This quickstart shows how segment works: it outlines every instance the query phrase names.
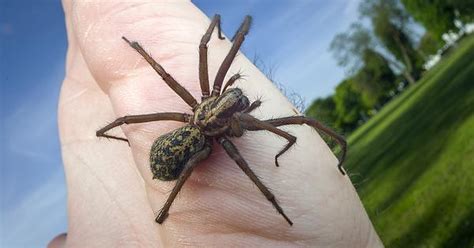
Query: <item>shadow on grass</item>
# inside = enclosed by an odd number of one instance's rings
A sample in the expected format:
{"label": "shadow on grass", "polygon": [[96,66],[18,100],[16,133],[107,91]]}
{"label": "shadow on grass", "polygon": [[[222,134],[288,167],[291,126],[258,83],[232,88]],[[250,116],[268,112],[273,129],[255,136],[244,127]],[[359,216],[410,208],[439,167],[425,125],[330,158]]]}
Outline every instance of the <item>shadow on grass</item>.
{"label": "shadow on grass", "polygon": [[[429,98],[433,97],[430,102],[426,102],[420,111],[428,111],[431,109],[441,110],[430,120],[421,114],[413,119],[422,125],[408,133],[408,137],[420,137],[417,139],[408,139],[410,144],[404,144],[407,148],[408,153],[412,150],[410,159],[404,161],[402,170],[403,174],[396,176],[403,182],[398,189],[378,207],[382,210],[400,198],[405,192],[424,172],[427,168],[436,162],[438,158],[443,152],[446,143],[451,135],[463,122],[467,118],[473,114],[474,99],[472,97],[474,95],[473,88],[469,89],[470,79],[474,77],[474,65],[453,78],[452,85],[434,90],[443,91],[439,98],[444,100],[436,100],[436,96],[432,94],[425,96]],[[397,155],[402,158],[404,153],[399,151]],[[471,102],[465,102],[471,95]]]}
{"label": "shadow on grass", "polygon": [[355,167],[357,171],[366,177],[374,177],[383,170],[387,169],[387,165],[394,165],[407,160],[404,155],[412,155],[410,166],[414,169],[421,167],[421,171],[434,160],[453,129],[474,112],[472,106],[465,101],[472,95],[473,88],[471,80],[474,76],[474,66],[465,67],[469,60],[474,60],[474,56],[466,56],[453,65],[453,69],[434,79],[445,83],[436,82],[423,92],[406,111],[400,114],[398,118],[387,126],[387,128],[371,139],[371,142],[361,147],[357,147],[357,152],[350,157],[348,161],[349,167]]}
{"label": "shadow on grass", "polygon": [[395,105],[390,106],[386,106],[387,109],[385,109],[378,114],[378,116],[375,116],[373,120],[365,124],[366,126],[361,127],[362,130],[355,135],[356,137],[351,139],[351,143],[356,143],[360,140],[364,138],[367,134],[371,132],[373,128],[377,126],[384,121],[385,118],[393,114],[398,108],[402,103],[414,97],[419,90],[426,86],[424,82],[428,80],[423,80],[423,82],[419,82],[418,84],[410,86],[411,88],[410,90],[406,91],[391,101],[396,101]]}
{"label": "shadow on grass", "polygon": [[474,247],[474,208],[456,227],[454,233],[454,235],[441,246],[443,247]]}
{"label": "shadow on grass", "polygon": [[355,144],[353,152],[349,155],[348,168],[354,168],[353,171],[361,174],[361,178],[353,178],[353,182],[357,187],[363,198],[366,192],[379,189],[366,187],[363,178],[370,180],[381,178],[387,175],[386,170],[396,169],[389,179],[393,190],[380,202],[368,211],[374,213],[383,211],[400,198],[421,175],[437,160],[450,136],[465,119],[474,114],[474,88],[472,84],[474,73],[474,50],[471,48],[459,58],[441,69],[443,73],[438,73],[430,77],[430,81],[424,81],[429,85],[415,89],[405,101],[411,100],[411,104],[406,102],[397,107],[405,108],[395,120],[388,124],[386,128],[369,139],[366,144]]}
{"label": "shadow on grass", "polygon": [[[361,176],[352,178],[372,220],[380,224],[378,231],[392,242],[387,246],[398,247],[419,247],[435,240],[437,244],[445,244],[445,247],[464,247],[473,242],[474,230],[474,211],[468,212],[465,219],[456,212],[466,208],[453,207],[449,202],[457,197],[454,193],[444,194],[438,191],[429,191],[427,198],[420,206],[414,206],[413,214],[396,209],[391,209],[391,206],[401,207],[397,204],[414,190],[413,186],[431,166],[439,164],[442,154],[446,155],[445,149],[455,154],[451,141],[456,131],[474,115],[474,62],[474,37],[466,44],[436,69],[439,69],[423,79],[423,85],[417,85],[394,105],[389,105],[390,109],[385,110],[380,117],[354,137],[348,158],[347,167],[350,171]],[[448,171],[442,171],[451,185],[455,185],[457,179]],[[399,213],[404,213],[400,223],[392,223],[394,219],[400,218]],[[465,204],[472,201],[459,201]],[[449,222],[449,227],[442,227]],[[390,212],[389,218],[384,214]],[[399,229],[398,233],[392,229]],[[438,182],[431,180],[432,184]],[[422,211],[422,215],[416,215]]]}
{"label": "shadow on grass", "polygon": [[[372,131],[372,128],[377,127],[379,124],[384,122],[384,119],[388,117],[394,113],[400,106],[409,101],[417,96],[417,92],[424,88],[430,86],[430,81],[435,77],[439,75],[444,73],[444,71],[450,69],[443,67],[442,63],[436,65],[430,71],[426,72],[417,84],[411,86],[401,94],[392,100],[392,104],[386,105],[382,111],[370,121],[360,128],[360,130],[356,131],[350,141],[352,143],[356,143],[365,136]],[[450,56],[445,56],[445,60],[450,60],[454,58],[447,58]]]}
{"label": "shadow on grass", "polygon": [[419,220],[413,224],[410,229],[403,234],[401,238],[393,240],[391,243],[387,244],[386,243],[387,247],[406,248],[404,247],[429,247],[423,241],[429,236],[433,235],[434,231],[441,223],[438,221],[440,216],[443,216],[450,208],[444,203],[453,201],[453,196],[446,195],[446,196],[440,198],[434,202],[433,207],[420,218],[416,219]]}

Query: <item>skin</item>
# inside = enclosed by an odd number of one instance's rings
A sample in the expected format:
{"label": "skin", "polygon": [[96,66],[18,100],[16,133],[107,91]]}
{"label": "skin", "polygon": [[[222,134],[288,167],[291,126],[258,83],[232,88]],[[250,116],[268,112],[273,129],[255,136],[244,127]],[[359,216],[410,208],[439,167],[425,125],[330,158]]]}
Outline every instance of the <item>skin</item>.
{"label": "skin", "polygon": [[[212,155],[197,167],[171,207],[170,215],[163,225],[155,224],[154,217],[164,203],[175,182],[153,181],[148,161],[150,146],[158,136],[183,125],[176,122],[158,122],[123,126],[112,131],[112,134],[123,135],[130,140],[130,147],[125,143],[95,137],[95,131],[122,115],[172,111],[192,113],[187,104],[174,93],[138,54],[121,39],[122,35],[140,42],[158,62],[199,100],[200,96],[198,77],[198,44],[209,23],[209,19],[189,1],[165,1],[153,0],[137,2],[63,0],[69,44],[67,58],[66,77],[62,87],[59,106],[59,127],[68,191],[68,234],[58,236],[50,243],[50,247],[114,247],[118,246],[165,247],[197,246],[202,247],[244,246],[249,247],[301,246],[306,247],[382,247],[381,243],[348,177],[341,175],[336,166],[338,161],[316,132],[307,126],[293,126],[283,128],[298,138],[297,145],[280,158],[280,168],[274,166],[274,156],[287,142],[268,132],[249,132],[233,141],[256,174],[273,193],[294,224],[291,228],[239,168],[220,147],[214,145]],[[226,78],[241,69],[248,79],[236,83],[252,101],[263,95],[263,105],[251,114],[261,119],[295,114],[293,106],[244,55],[240,54],[234,62]],[[209,44],[209,65],[211,82],[231,43],[216,39],[215,32]]]}

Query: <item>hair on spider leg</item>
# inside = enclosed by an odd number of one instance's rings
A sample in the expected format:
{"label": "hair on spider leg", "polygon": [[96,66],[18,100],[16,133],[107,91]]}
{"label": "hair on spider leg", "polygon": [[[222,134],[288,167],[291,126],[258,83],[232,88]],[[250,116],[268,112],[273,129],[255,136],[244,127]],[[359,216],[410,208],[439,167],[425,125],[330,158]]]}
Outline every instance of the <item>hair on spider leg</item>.
{"label": "hair on spider leg", "polygon": [[249,75],[245,75],[243,72],[243,69],[241,68],[239,68],[237,72],[238,73],[232,73],[232,77],[237,76],[239,77],[235,80],[245,80],[248,76]]}
{"label": "hair on spider leg", "polygon": [[263,101],[263,95],[258,95],[256,96],[254,101],[252,101],[250,108],[249,106],[249,111],[246,111],[246,113],[250,113],[250,112],[259,108],[260,108],[265,101],[264,99]]}
{"label": "hair on spider leg", "polygon": [[261,103],[266,102],[266,100],[264,100],[264,95],[262,94],[257,94],[256,97],[255,101],[259,101]]}
{"label": "hair on spider leg", "polygon": [[[240,69],[235,73],[232,73],[230,78],[234,78],[235,80],[235,82],[234,83],[238,81],[243,80],[245,81],[247,77],[247,75],[243,74],[243,72],[242,68],[238,68]],[[229,86],[230,88],[230,85]]]}
{"label": "hair on spider leg", "polygon": [[248,75],[242,74],[240,74],[239,82],[240,81],[244,81],[245,83],[248,79]]}
{"label": "hair on spider leg", "polygon": [[235,74],[239,74],[241,79],[244,79],[248,77],[249,76],[243,73],[245,71],[241,68],[243,67],[239,67],[238,72]]}

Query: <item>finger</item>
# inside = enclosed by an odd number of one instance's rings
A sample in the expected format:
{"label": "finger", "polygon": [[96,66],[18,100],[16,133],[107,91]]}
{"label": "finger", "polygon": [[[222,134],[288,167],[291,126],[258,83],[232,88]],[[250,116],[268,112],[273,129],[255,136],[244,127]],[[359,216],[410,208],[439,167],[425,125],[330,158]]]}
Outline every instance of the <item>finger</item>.
{"label": "finger", "polygon": [[67,57],[66,76],[62,86],[58,114],[62,154],[64,163],[68,190],[68,245],[81,247],[94,246],[100,243],[115,246],[129,243],[153,246],[160,242],[153,231],[153,224],[148,220],[154,216],[148,205],[141,178],[134,167],[128,148],[108,142],[100,142],[95,136],[93,131],[114,116],[108,97],[100,89],[88,69],[76,41],[71,21],[71,1],[63,1],[69,42]]}
{"label": "finger", "polygon": [[[153,223],[148,220],[153,217],[153,213],[148,204],[141,178],[138,174],[135,167],[130,166],[133,162],[128,148],[112,142],[104,142],[97,139],[92,131],[111,119],[114,115],[107,97],[97,86],[90,75],[88,76],[85,64],[79,60],[81,55],[77,55],[79,59],[71,61],[74,65],[63,83],[59,108],[59,121],[62,155],[64,163],[68,189],[68,212],[69,234],[68,243],[72,245],[87,246],[99,243],[116,244],[122,244],[127,241],[148,244],[154,244],[159,243],[155,234],[151,233],[153,229]],[[130,233],[131,228],[135,228],[137,233]],[[95,108],[90,108],[92,103]],[[123,237],[119,241],[118,237]]]}
{"label": "finger", "polygon": [[50,248],[61,248],[66,247],[66,243],[67,233],[63,233],[58,235],[50,241],[47,247]]}

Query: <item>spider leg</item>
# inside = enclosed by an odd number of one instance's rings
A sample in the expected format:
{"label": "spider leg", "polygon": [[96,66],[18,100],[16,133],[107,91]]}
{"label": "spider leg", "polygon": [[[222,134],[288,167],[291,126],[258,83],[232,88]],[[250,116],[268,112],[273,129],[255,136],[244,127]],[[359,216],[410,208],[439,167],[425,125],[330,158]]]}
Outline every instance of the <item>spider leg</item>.
{"label": "spider leg", "polygon": [[192,173],[193,169],[197,166],[199,162],[207,158],[211,152],[211,147],[207,145],[204,149],[195,154],[189,159],[179,177],[177,180],[176,184],[173,189],[164,205],[155,219],[157,223],[162,224],[164,220],[168,217],[168,212],[174,200],[184,184],[189,177]]}
{"label": "spider leg", "polygon": [[288,140],[288,144],[275,156],[275,164],[277,167],[279,166],[278,159],[281,155],[285,153],[288,149],[296,143],[296,137],[283,130],[279,129],[272,125],[266,122],[260,120],[248,114],[243,113],[238,115],[238,119],[243,123],[242,125],[244,129],[252,131],[265,130],[269,131]]}
{"label": "spider leg", "polygon": [[230,78],[229,79],[224,86],[224,89],[223,87],[222,92],[225,92],[228,87],[232,86],[235,82],[237,80],[241,78],[241,76],[238,72],[237,74],[235,74]]}
{"label": "spider leg", "polygon": [[155,61],[142,47],[138,42],[129,40],[125,37],[122,37],[127,43],[139,53],[143,56],[143,57],[153,68],[162,78],[168,86],[184,100],[187,104],[193,108],[197,106],[197,102],[195,98],[169,74],[165,70],[162,66]]}
{"label": "spider leg", "polygon": [[260,106],[261,106],[262,102],[259,100],[257,100],[253,102],[252,103],[248,108],[243,111],[243,113],[249,113],[251,112]]}
{"label": "spider leg", "polygon": [[233,61],[243,42],[245,38],[245,36],[248,32],[250,28],[251,18],[250,16],[246,16],[243,22],[234,36],[232,40],[233,42],[232,46],[229,52],[225,58],[218,71],[215,78],[213,87],[212,96],[217,96],[220,94],[223,81]]}
{"label": "spider leg", "polygon": [[202,95],[202,99],[208,98],[210,94],[209,83],[208,67],[207,50],[208,49],[207,45],[210,40],[211,36],[216,25],[217,25],[219,39],[223,40],[224,38],[221,33],[220,15],[215,15],[212,20],[206,32],[203,36],[200,42],[199,49],[199,76]]}
{"label": "spider leg", "polygon": [[336,132],[325,126],[316,120],[303,116],[289,116],[291,117],[286,117],[267,120],[263,121],[274,126],[291,125],[300,125],[305,124],[310,126],[317,130],[319,130],[333,138],[341,147],[342,154],[339,160],[338,168],[343,175],[346,174],[342,168],[342,165],[345,159],[347,150],[347,144],[343,136],[336,133]]}
{"label": "spider leg", "polygon": [[108,135],[104,133],[109,130],[121,125],[125,124],[140,123],[156,121],[167,120],[172,120],[182,122],[188,122],[191,117],[189,114],[178,113],[168,112],[163,113],[158,113],[139,115],[124,116],[116,119],[115,121],[107,125],[96,132],[96,137],[104,137],[123,141],[128,142],[128,140],[124,138]]}
{"label": "spider leg", "polygon": [[218,141],[222,146],[227,153],[237,164],[244,172],[255,184],[257,186],[267,199],[267,200],[271,202],[276,209],[284,218],[291,226],[293,223],[286,215],[282,209],[277,202],[275,197],[270,191],[258,178],[250,168],[248,164],[240,154],[238,150],[235,146],[231,141],[224,137],[219,137]]}

